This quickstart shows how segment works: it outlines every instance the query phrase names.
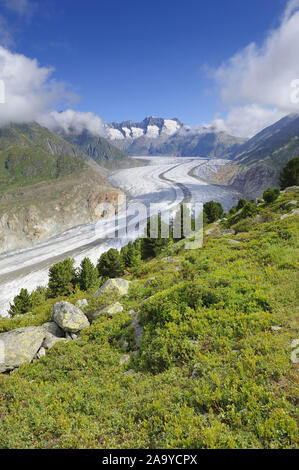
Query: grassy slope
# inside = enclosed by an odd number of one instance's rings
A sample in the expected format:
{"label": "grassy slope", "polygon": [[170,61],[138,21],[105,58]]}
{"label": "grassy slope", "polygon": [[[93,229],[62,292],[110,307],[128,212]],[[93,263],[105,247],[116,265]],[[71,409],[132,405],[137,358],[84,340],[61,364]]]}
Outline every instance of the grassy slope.
{"label": "grassy slope", "polygon": [[30,185],[42,181],[52,180],[87,167],[83,161],[88,158],[77,148],[65,141],[59,136],[44,128],[35,123],[21,125],[11,125],[0,129],[0,192],[3,192],[10,188],[21,186]]}
{"label": "grassy slope", "polygon": [[44,152],[36,147],[20,147],[14,146],[0,153],[0,193],[15,187],[31,185],[43,181],[47,181],[55,179],[59,177],[65,176],[87,167],[81,160],[69,155],[51,155]]}
{"label": "grassy slope", "polygon": [[[201,250],[185,251],[182,242],[170,246],[168,252],[176,261],[159,258],[143,265],[131,277],[136,279],[131,288],[130,295],[123,299],[124,311],[110,319],[104,316],[83,333],[79,340],[65,345],[58,344],[41,360],[22,367],[13,374],[0,376],[0,447],[35,447],[164,448],[277,448],[297,447],[296,407],[298,395],[297,366],[290,361],[291,340],[299,338],[298,323],[298,236],[299,230],[298,215],[280,221],[280,214],[286,212],[285,202],[299,198],[299,194],[288,193],[269,207],[259,207],[265,223],[248,225],[250,230],[234,236],[208,236]],[[131,341],[131,331],[126,328],[132,321],[128,310],[138,308],[146,330],[139,354],[131,359],[131,363],[121,366],[120,359],[126,350],[121,348],[121,338]],[[52,305],[56,300],[47,302],[32,313],[12,320],[0,320],[0,332],[26,325],[40,324],[51,318]],[[145,279],[156,276],[156,284],[145,288]],[[138,373],[134,376],[124,376],[124,371],[132,368]],[[77,292],[70,300],[86,297],[86,293]],[[275,324],[283,329],[275,333],[270,329]],[[233,238],[241,243],[233,245],[228,241]],[[105,299],[106,305],[113,299]]]}

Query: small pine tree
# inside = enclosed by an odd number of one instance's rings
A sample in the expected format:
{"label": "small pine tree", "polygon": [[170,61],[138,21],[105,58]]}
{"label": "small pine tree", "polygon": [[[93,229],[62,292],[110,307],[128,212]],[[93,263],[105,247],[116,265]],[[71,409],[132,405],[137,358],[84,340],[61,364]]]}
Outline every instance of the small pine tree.
{"label": "small pine tree", "polygon": [[208,223],[211,223],[216,221],[222,217],[224,212],[221,204],[217,202],[213,201],[208,201],[210,202],[205,203],[203,207],[204,207],[204,212],[205,212]]}
{"label": "small pine tree", "polygon": [[275,201],[278,197],[280,193],[280,190],[277,188],[271,189],[273,188],[268,188],[263,194],[263,198],[266,203],[270,203]]}
{"label": "small pine tree", "polygon": [[[167,227],[165,223],[161,220],[160,214],[156,219],[152,218],[152,219],[148,221],[146,231],[146,237],[142,239],[141,244],[141,256],[143,260],[153,257],[158,256],[162,251],[165,248],[169,245],[170,239],[169,237],[167,238],[162,237],[162,232],[167,231],[169,232],[169,227]],[[151,229],[151,224],[156,224],[157,230],[156,237],[152,237],[150,227]]]}
{"label": "small pine tree", "polygon": [[98,281],[98,271],[89,258],[84,258],[81,263],[80,268],[79,276],[78,277],[80,288],[80,289],[85,291],[91,288],[96,286]]}
{"label": "small pine tree", "polygon": [[129,267],[128,266],[128,245],[126,245],[122,247],[120,252],[123,262],[125,268]]}
{"label": "small pine tree", "polygon": [[255,215],[258,211],[255,205],[251,202],[246,202],[246,203],[242,210],[240,214],[240,218],[242,218],[251,217]]}
{"label": "small pine tree", "polygon": [[237,212],[238,211],[242,209],[245,205],[247,201],[245,199],[241,198],[240,198],[236,207]]}
{"label": "small pine tree", "polygon": [[29,312],[32,307],[32,304],[30,295],[27,289],[21,289],[20,294],[14,297],[13,304],[10,304],[10,308],[9,313],[12,317],[16,315],[23,314]]}
{"label": "small pine tree", "polygon": [[76,281],[76,271],[74,267],[74,260],[67,257],[66,259],[52,266],[49,271],[49,280],[47,294],[48,298],[53,298],[57,296],[61,296],[68,295],[73,291]]}
{"label": "small pine tree", "polygon": [[281,189],[284,189],[291,186],[295,186],[299,185],[299,157],[295,157],[288,162],[280,174],[279,181]]}
{"label": "small pine tree", "polygon": [[121,254],[116,249],[112,248],[107,252],[102,254],[98,262],[97,267],[100,276],[104,277],[113,278],[121,276],[124,274],[124,266]]}
{"label": "small pine tree", "polygon": [[127,246],[127,252],[125,266],[129,268],[131,268],[135,267],[139,265],[141,261],[141,251],[136,248],[132,242],[129,242]]}

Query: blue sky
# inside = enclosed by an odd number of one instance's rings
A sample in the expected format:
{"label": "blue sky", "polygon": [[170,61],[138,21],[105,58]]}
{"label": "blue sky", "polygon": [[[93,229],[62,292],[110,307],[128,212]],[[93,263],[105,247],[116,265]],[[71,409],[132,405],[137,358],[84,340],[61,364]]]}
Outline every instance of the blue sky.
{"label": "blue sky", "polygon": [[[299,0],[203,0],[117,1],[112,2],[97,0],[0,0],[0,43],[7,49],[1,61],[18,62],[17,53],[38,61],[37,75],[41,75],[43,68],[54,67],[49,80],[55,80],[59,87],[75,93],[81,98],[69,104],[55,104],[57,110],[64,109],[68,106],[77,111],[94,113],[107,122],[131,119],[137,122],[150,115],[168,118],[176,117],[192,126],[213,121],[235,135],[248,135],[273,122],[290,110],[287,96],[291,78],[299,78],[298,59],[299,25]],[[38,91],[26,88],[28,96],[40,93],[43,102],[46,79]],[[6,83],[15,83],[12,67]],[[23,93],[15,87],[11,95]],[[2,107],[2,114],[8,111]],[[28,116],[36,116],[29,111]],[[240,116],[244,117],[240,126]]]}
{"label": "blue sky", "polygon": [[210,80],[207,75],[206,66],[217,67],[225,60],[252,41],[261,42],[269,28],[275,27],[285,5],[283,0],[253,0],[249,2],[237,0],[188,0],[184,2],[176,0],[126,1],[116,1],[112,2],[95,0],[76,1],[70,0],[44,0],[37,2],[31,17],[20,18],[12,11],[5,12],[14,31],[14,50],[32,58],[36,57],[42,66],[55,66],[55,79],[68,82],[81,99],[74,107],[81,111],[91,111],[102,116],[105,121],[140,120],[149,115],[178,118],[191,125],[211,121],[222,106]]}

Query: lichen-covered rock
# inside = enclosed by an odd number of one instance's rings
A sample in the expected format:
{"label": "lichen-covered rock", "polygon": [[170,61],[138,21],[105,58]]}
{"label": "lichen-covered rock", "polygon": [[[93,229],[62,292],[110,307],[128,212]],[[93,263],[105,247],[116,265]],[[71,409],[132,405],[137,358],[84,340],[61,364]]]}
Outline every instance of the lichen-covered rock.
{"label": "lichen-covered rock", "polygon": [[280,217],[280,220],[284,220],[284,219],[294,215],[299,215],[299,209],[295,209],[293,210],[291,211],[293,212],[285,214]]}
{"label": "lichen-covered rock", "polygon": [[101,313],[106,313],[112,316],[115,315],[115,314],[123,311],[123,306],[118,302],[116,302],[112,304],[101,310]]}
{"label": "lichen-covered rock", "polygon": [[88,306],[88,302],[87,299],[81,299],[76,302],[76,306],[79,308],[83,307]]}
{"label": "lichen-covered rock", "polygon": [[64,333],[62,329],[54,322],[46,322],[48,323],[44,323],[42,326],[46,331],[46,333],[50,334],[58,338],[60,338],[64,337]]}
{"label": "lichen-covered rock", "polygon": [[87,313],[87,316],[90,322],[92,322],[99,318],[102,314],[107,314],[112,317],[114,315],[118,313],[123,311],[123,306],[118,302],[116,302],[108,306],[103,309],[99,309],[91,311]]}
{"label": "lichen-covered rock", "polygon": [[285,207],[294,207],[295,205],[295,208],[298,204],[298,202],[294,200],[292,200],[285,204]]}
{"label": "lichen-covered rock", "polygon": [[299,186],[293,186],[285,188],[283,192],[294,192],[299,191]]}
{"label": "lichen-covered rock", "polygon": [[235,230],[231,229],[226,229],[221,231],[221,235],[225,236],[230,235],[234,235],[236,234]]}
{"label": "lichen-covered rock", "polygon": [[241,243],[238,241],[233,239],[229,239],[228,242],[232,245],[238,245]]}
{"label": "lichen-covered rock", "polygon": [[130,360],[130,355],[126,354],[125,356],[124,354],[120,360],[120,364],[122,365],[124,364]]}
{"label": "lichen-covered rock", "polygon": [[100,297],[102,294],[107,293],[113,293],[120,296],[123,296],[127,294],[129,289],[130,282],[120,278],[112,278],[114,279],[110,279],[103,284],[95,293],[92,297]]}
{"label": "lichen-covered rock", "polygon": [[68,302],[62,301],[54,304],[53,311],[54,313],[53,318],[57,325],[65,331],[71,333],[75,333],[81,330],[90,326],[90,324],[87,318],[81,310]]}
{"label": "lichen-covered rock", "polygon": [[56,343],[61,342],[65,342],[69,341],[65,338],[60,338],[50,334],[46,334],[46,337],[43,342],[42,347],[46,349],[51,349]]}
{"label": "lichen-covered rock", "polygon": [[39,359],[40,359],[46,355],[46,351],[44,347],[41,347],[37,353],[36,357]]}
{"label": "lichen-covered rock", "polygon": [[42,327],[24,327],[0,334],[0,346],[1,350],[0,359],[0,373],[12,370],[24,364],[29,363],[33,360],[37,353],[40,349],[44,340],[46,333],[45,329]]}

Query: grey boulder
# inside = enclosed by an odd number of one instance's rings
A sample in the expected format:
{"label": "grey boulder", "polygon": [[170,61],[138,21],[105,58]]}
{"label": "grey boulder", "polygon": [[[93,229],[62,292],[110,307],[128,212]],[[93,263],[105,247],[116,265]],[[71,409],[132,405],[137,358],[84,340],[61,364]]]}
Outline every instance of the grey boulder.
{"label": "grey boulder", "polygon": [[76,307],[81,308],[87,306],[88,306],[88,302],[87,299],[81,299],[76,302]]}
{"label": "grey boulder", "polygon": [[97,290],[93,296],[94,297],[100,297],[102,294],[107,293],[114,293],[117,295],[122,296],[127,294],[129,289],[130,282],[120,278],[113,278],[108,280]]}
{"label": "grey boulder", "polygon": [[56,324],[66,332],[72,333],[76,333],[90,326],[90,324],[87,318],[81,310],[68,302],[62,301],[55,304],[53,308],[53,318]]}
{"label": "grey boulder", "polygon": [[29,363],[33,360],[40,349],[44,340],[46,333],[45,329],[42,327],[24,327],[0,334],[0,373],[12,370],[24,364]]}
{"label": "grey boulder", "polygon": [[123,311],[123,306],[118,302],[116,302],[104,308],[99,310],[95,310],[87,313],[87,317],[91,323],[103,315],[101,314],[106,314],[110,317],[113,317],[114,315]]}

